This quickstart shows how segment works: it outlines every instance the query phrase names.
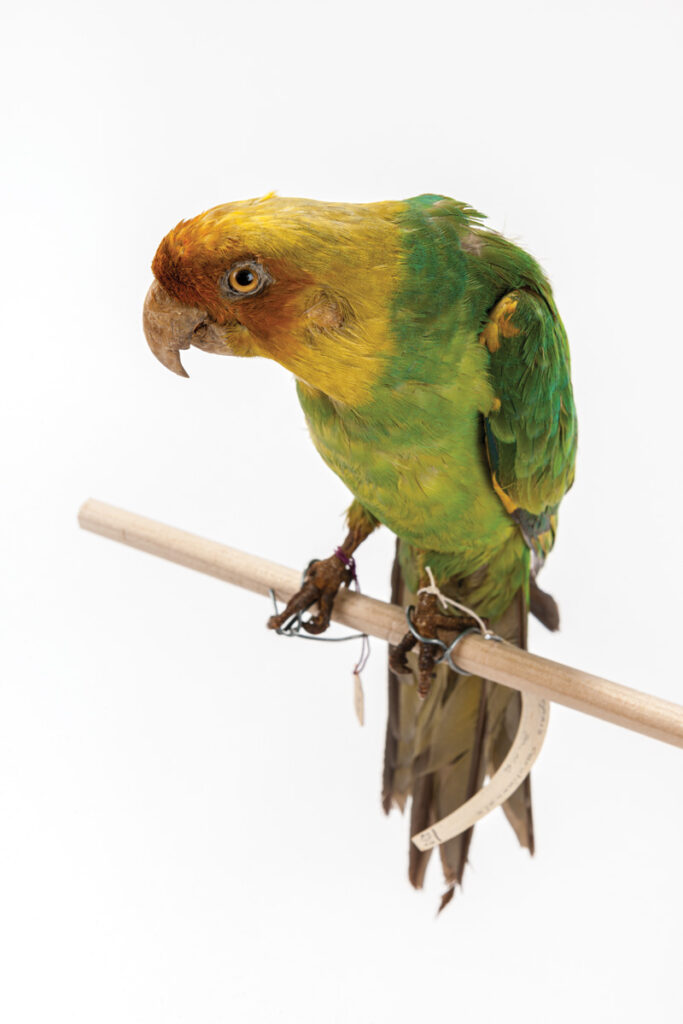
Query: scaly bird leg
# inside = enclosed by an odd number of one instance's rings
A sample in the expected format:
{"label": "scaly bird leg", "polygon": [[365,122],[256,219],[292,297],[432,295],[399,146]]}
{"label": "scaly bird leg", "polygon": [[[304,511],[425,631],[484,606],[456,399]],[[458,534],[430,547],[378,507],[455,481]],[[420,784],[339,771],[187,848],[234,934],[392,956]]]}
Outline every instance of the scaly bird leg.
{"label": "scaly bird leg", "polygon": [[418,643],[418,693],[421,698],[427,697],[434,676],[435,666],[441,659],[443,652],[442,645],[428,642],[437,639],[445,643],[451,642],[453,633],[459,633],[471,625],[471,619],[465,616],[448,614],[442,611],[436,594],[420,593],[412,620],[415,630],[423,640],[419,640],[412,632],[408,632],[397,646],[391,648],[389,661],[391,670],[399,674],[409,672],[406,654]]}
{"label": "scaly bird leg", "polygon": [[291,616],[301,613],[317,602],[319,607],[319,612],[302,623],[304,629],[312,635],[322,634],[329,626],[334,599],[342,584],[349,586],[355,577],[355,566],[352,555],[378,524],[377,520],[355,500],[347,512],[349,531],[343,543],[331,557],[311,562],[307,569],[300,590],[294,594],[283,611],[270,617],[266,626],[271,629],[279,629]]}

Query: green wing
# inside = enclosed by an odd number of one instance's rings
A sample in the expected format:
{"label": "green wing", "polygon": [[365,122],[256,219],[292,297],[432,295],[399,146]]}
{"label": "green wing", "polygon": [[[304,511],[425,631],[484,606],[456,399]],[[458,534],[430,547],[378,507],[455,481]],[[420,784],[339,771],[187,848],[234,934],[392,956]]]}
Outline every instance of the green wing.
{"label": "green wing", "polygon": [[577,436],[576,417],[571,385],[569,350],[565,331],[551,297],[526,289],[518,289],[507,294],[496,304],[481,335],[481,341],[490,351],[490,375],[496,397],[494,407],[485,420],[487,450],[494,487],[509,514],[517,521],[528,544],[542,560],[553,545],[557,508],[562,497],[573,483]]}

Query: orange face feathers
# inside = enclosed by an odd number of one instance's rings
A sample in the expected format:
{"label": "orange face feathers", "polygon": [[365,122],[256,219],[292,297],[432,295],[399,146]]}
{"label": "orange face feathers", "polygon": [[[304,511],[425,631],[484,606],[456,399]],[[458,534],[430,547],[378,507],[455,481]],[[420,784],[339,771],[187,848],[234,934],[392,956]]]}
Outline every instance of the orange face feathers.
{"label": "orange face feathers", "polygon": [[[185,323],[186,337],[169,331],[168,346],[176,355],[166,362],[160,327],[150,345],[159,359],[177,371],[178,349],[194,346],[225,354],[266,356],[281,363],[305,383],[340,401],[356,402],[367,393],[369,381],[380,371],[378,361],[390,338],[381,312],[388,309],[394,286],[399,243],[392,215],[402,204],[385,203],[359,206],[270,197],[220,206],[179,224],[162,240],[151,266],[156,279],[171,303],[193,311]],[[211,349],[206,348],[207,325],[211,327]]]}

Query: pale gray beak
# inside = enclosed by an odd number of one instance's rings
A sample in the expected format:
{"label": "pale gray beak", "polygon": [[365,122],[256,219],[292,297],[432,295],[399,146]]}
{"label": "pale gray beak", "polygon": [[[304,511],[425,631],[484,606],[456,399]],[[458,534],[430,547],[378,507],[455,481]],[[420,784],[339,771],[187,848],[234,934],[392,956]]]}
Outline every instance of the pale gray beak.
{"label": "pale gray beak", "polygon": [[184,377],[189,376],[182,365],[178,351],[189,348],[194,338],[196,329],[206,320],[206,313],[199,308],[185,306],[172,296],[155,280],[148,290],[143,309],[143,329],[150,349],[160,362],[175,373]]}

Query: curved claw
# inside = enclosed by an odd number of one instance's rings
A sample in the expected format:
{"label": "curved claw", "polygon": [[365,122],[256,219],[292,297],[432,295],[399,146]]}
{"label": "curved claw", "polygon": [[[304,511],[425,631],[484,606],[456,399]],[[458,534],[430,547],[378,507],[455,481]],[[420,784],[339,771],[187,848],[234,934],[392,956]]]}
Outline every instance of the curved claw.
{"label": "curved claw", "polygon": [[338,588],[333,591],[327,590],[321,591],[318,601],[320,609],[317,615],[313,616],[308,620],[302,623],[304,629],[309,633],[313,635],[318,635],[325,631],[328,627],[330,623],[333,604]]}
{"label": "curved claw", "polygon": [[417,608],[408,608],[407,615],[409,630],[398,645],[390,650],[390,669],[399,674],[409,671],[405,654],[418,644],[418,673],[417,684],[419,698],[423,699],[429,694],[436,666],[444,660],[444,655],[448,653],[448,646],[438,635],[439,630],[460,634],[466,630],[471,620],[461,615],[443,614],[439,611],[436,598],[433,594],[421,593],[418,598]]}
{"label": "curved claw", "polygon": [[389,656],[389,666],[392,672],[396,674],[407,674],[410,670],[406,657],[407,653],[414,648],[418,641],[416,637],[410,632],[407,632],[397,646],[390,647]]}
{"label": "curved claw", "polygon": [[281,613],[272,616],[268,619],[267,626],[270,629],[279,629],[288,619],[297,614],[304,611],[318,600],[318,595],[317,588],[309,581],[305,581],[301,589],[296,593],[290,599],[285,608]]}
{"label": "curved claw", "polygon": [[306,572],[302,586],[298,592],[294,594],[282,612],[269,618],[267,625],[269,629],[278,629],[290,618],[305,611],[317,602],[320,610],[308,620],[301,623],[306,632],[315,635],[323,633],[330,624],[334,599],[341,585],[351,581],[351,573],[335,555],[330,558],[314,561],[310,564]]}

